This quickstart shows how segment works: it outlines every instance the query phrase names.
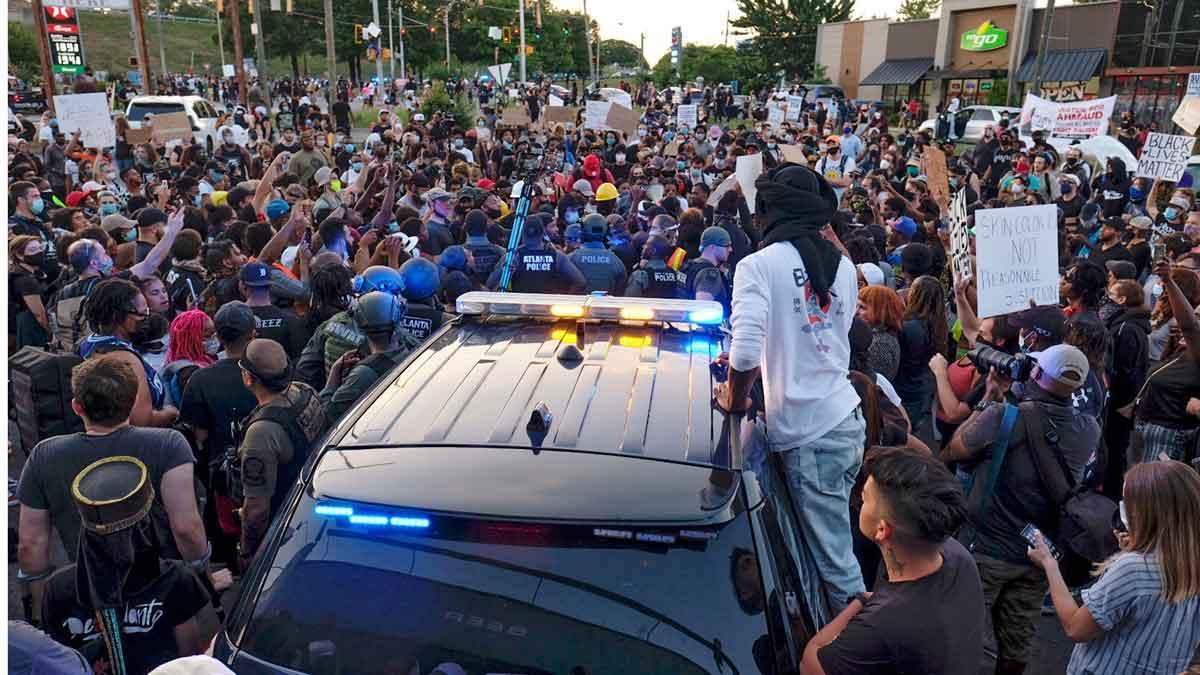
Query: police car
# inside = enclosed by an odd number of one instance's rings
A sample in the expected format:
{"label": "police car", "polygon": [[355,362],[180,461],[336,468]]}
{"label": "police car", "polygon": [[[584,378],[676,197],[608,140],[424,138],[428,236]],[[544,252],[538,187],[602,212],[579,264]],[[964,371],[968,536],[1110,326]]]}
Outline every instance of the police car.
{"label": "police car", "polygon": [[[743,464],[730,423],[711,403],[722,309],[714,302],[473,292],[458,298],[457,316],[357,403],[314,451],[270,531],[211,653],[241,675],[261,673],[525,673],[795,673],[815,622],[805,598],[814,585],[793,561],[802,538],[786,495],[769,493]],[[777,473],[763,484],[784,485]]]}

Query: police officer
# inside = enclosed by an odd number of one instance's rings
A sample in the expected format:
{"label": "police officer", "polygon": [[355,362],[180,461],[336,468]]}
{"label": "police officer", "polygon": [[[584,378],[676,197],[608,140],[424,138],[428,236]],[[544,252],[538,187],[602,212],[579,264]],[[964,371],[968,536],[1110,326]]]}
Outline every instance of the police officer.
{"label": "police officer", "polygon": [[240,494],[233,495],[236,502],[240,496],[242,503],[241,514],[242,528],[238,551],[239,569],[246,570],[263,541],[273,517],[278,513],[291,486],[296,481],[314,443],[326,427],[326,417],[318,394],[308,385],[293,381],[286,353],[278,342],[256,338],[248,344],[240,363],[243,384],[254,396],[258,404],[242,424],[238,449],[240,465]]}
{"label": "police officer", "polygon": [[435,263],[423,258],[414,258],[404,263],[399,270],[404,282],[403,296],[407,302],[407,310],[402,318],[402,328],[415,344],[420,344],[441,327],[447,318],[437,297],[440,290],[440,271]]}
{"label": "police officer", "polygon": [[606,217],[617,212],[619,192],[615,186],[611,183],[606,182],[600,185],[597,190],[595,196],[595,202],[596,212]]}
{"label": "police officer", "polygon": [[417,344],[402,327],[406,311],[406,301],[401,297],[379,291],[372,291],[358,298],[349,310],[359,330],[367,337],[369,354],[363,358],[358,350],[345,353],[331,368],[325,389],[319,394],[330,424],[334,423],[380,378],[406,358]]}
{"label": "police officer", "polygon": [[631,274],[625,293],[628,297],[685,298],[684,275],[670,268],[665,260],[673,252],[673,247],[666,238],[656,235],[648,238],[643,249],[643,265]]}
{"label": "police officer", "polygon": [[718,301],[723,305],[726,318],[730,315],[732,288],[721,268],[726,265],[732,250],[732,238],[724,228],[717,226],[710,226],[703,231],[700,241],[700,257],[687,262],[682,271],[685,276],[686,297],[692,299]]}
{"label": "police officer", "polygon": [[608,234],[608,224],[606,218],[599,214],[589,214],[582,221],[582,246],[569,255],[569,259],[581,272],[587,281],[586,293],[601,291],[618,296],[624,292],[627,276],[625,265],[618,256],[605,246],[605,241]]}
{"label": "police officer", "polygon": [[467,235],[465,247],[471,254],[473,261],[473,268],[474,280],[478,286],[483,286],[492,272],[503,259],[505,254],[504,248],[491,242],[488,237],[489,224],[487,215],[481,210],[475,209],[468,212],[465,218],[465,227]]}
{"label": "police officer", "polygon": [[[547,246],[544,240],[545,230],[541,215],[533,214],[527,218],[524,230],[524,245],[514,252],[514,258],[510,291],[526,293],[579,293],[586,287],[587,281],[581,272],[563,253]],[[499,287],[503,264],[503,260],[493,271],[488,280],[487,287],[494,290]]]}

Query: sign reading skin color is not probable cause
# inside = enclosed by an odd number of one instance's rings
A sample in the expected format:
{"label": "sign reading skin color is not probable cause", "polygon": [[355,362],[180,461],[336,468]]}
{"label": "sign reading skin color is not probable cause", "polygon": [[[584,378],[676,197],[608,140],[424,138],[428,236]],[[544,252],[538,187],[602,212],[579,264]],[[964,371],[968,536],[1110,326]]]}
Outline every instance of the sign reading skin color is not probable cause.
{"label": "sign reading skin color is not probable cause", "polygon": [[974,231],[976,239],[976,275],[978,294],[978,316],[982,319],[1027,309],[1032,298],[1038,305],[1059,304],[1057,206],[1050,204],[976,211]]}

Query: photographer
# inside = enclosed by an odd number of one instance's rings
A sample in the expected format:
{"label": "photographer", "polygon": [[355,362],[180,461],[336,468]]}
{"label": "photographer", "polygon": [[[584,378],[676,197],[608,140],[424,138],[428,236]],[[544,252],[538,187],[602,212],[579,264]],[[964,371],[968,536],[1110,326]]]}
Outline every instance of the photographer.
{"label": "photographer", "polygon": [[1077,347],[1057,345],[1029,355],[1036,360],[1017,407],[1002,402],[1011,382],[994,367],[989,373],[984,401],[964,423],[941,453],[941,460],[974,465],[975,474],[971,483],[969,525],[958,536],[974,555],[982,581],[985,603],[991,615],[998,648],[996,674],[1021,673],[1028,662],[1038,611],[1048,587],[1045,574],[1028,560],[1028,542],[1021,534],[1028,524],[1046,532],[1058,519],[1059,504],[1053,502],[1039,475],[1036,455],[1039,443],[1031,438],[1027,425],[1055,429],[1057,452],[1078,484],[1085,465],[1100,442],[1100,427],[1095,418],[1074,413],[1071,397],[1086,381],[1090,371],[1087,358]]}

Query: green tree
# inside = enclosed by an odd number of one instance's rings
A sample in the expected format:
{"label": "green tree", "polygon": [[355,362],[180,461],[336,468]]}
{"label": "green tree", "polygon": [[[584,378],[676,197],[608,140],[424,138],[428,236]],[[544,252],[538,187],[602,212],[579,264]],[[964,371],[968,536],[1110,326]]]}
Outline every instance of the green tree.
{"label": "green tree", "polygon": [[626,41],[617,39],[602,40],[600,44],[601,58],[603,65],[615,64],[623,68],[632,68],[641,69],[649,67],[639,48],[635,45]]}
{"label": "green tree", "polygon": [[17,77],[32,84],[38,84],[41,80],[41,66],[36,38],[33,33],[20,23],[9,21],[8,26],[8,53],[11,73]]}
{"label": "green tree", "polygon": [[738,78],[740,73],[739,56],[734,48],[723,46],[709,46],[685,44],[679,70],[679,77],[676,76],[676,68],[670,61],[670,54],[666,54],[656,63],[651,76],[656,85],[661,87],[682,83],[692,83],[699,77],[703,77],[706,83],[726,82]]}
{"label": "green tree", "polygon": [[817,31],[821,24],[850,20],[853,10],[853,0],[736,0],[742,16],[731,23],[743,35],[754,35],[751,39],[741,41],[737,51],[742,57],[739,75],[746,83],[742,89],[765,86],[776,78],[781,69],[789,79],[804,79],[811,75],[815,58]]}
{"label": "green tree", "polygon": [[940,0],[903,0],[897,11],[897,18],[902,21],[909,21],[926,19],[930,18],[940,5]]}

